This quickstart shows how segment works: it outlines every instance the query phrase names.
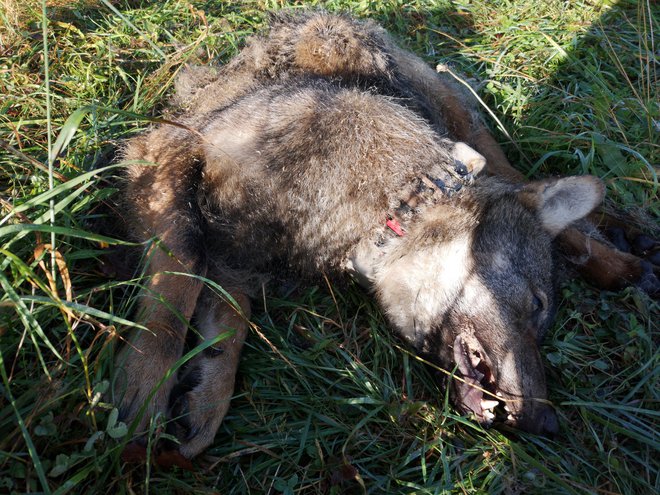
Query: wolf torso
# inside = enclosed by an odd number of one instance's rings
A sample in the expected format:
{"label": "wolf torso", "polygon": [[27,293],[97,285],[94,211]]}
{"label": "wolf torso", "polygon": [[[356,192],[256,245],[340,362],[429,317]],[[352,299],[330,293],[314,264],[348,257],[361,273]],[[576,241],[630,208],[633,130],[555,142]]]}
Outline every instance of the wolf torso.
{"label": "wolf torso", "polygon": [[325,81],[312,80],[285,87],[269,87],[234,102],[218,113],[212,112],[213,119],[200,129],[199,144],[206,158],[201,193],[209,226],[209,241],[220,248],[219,253],[242,267],[273,269],[273,262],[283,262],[299,274],[337,273],[344,267],[348,256],[362,239],[376,239],[385,227],[386,220],[421,186],[421,177],[433,178],[453,190],[463,181],[453,170],[457,166],[449,152],[453,144],[436,133],[428,123],[392,99],[362,91],[343,88]]}

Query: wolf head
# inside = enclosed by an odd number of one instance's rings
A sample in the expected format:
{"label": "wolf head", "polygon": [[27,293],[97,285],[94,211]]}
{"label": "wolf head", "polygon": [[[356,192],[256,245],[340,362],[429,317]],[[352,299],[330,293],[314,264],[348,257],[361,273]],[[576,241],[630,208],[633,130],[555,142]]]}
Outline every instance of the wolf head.
{"label": "wolf head", "polygon": [[453,381],[453,402],[465,413],[472,412],[481,423],[490,424],[497,415],[513,426],[533,433],[555,433],[559,428],[553,408],[548,405],[544,371],[538,347],[554,316],[555,263],[552,246],[552,238],[573,222],[586,216],[602,200],[604,189],[599,179],[586,176],[536,182],[521,187],[486,178],[478,179],[478,184],[458,198],[451,198],[429,207],[420,213],[417,221],[408,226],[407,234],[388,245],[371,272],[371,279],[378,299],[391,322],[405,338],[447,370],[456,370]]}

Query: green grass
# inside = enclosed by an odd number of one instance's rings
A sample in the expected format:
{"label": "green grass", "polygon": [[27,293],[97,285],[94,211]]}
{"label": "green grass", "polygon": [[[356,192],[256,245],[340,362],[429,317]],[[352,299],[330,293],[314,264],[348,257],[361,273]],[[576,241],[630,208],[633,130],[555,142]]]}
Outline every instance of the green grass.
{"label": "green grass", "polygon": [[[241,363],[235,400],[213,446],[194,462],[195,472],[123,465],[119,456],[128,431],[102,393],[108,389],[114,343],[131,326],[131,301],[142,280],[116,281],[104,276],[98,260],[105,245],[118,243],[94,233],[91,226],[105,213],[101,205],[114,195],[118,166],[108,168],[114,147],[162,114],[177,71],[184,62],[227,61],[247,36],[264,25],[266,11],[289,3],[276,1],[87,1],[72,9],[62,0],[48,8],[45,27],[39,1],[2,0],[0,23],[0,442],[0,493],[501,493],[655,493],[660,491],[658,409],[658,304],[633,287],[617,293],[599,292],[577,281],[564,283],[557,322],[544,347],[551,398],[558,410],[563,434],[553,441],[524,434],[506,436],[495,430],[486,431],[455,413],[433,371],[391,335],[376,307],[357,289],[312,288],[288,297],[268,297],[253,318],[264,337],[252,332]],[[501,135],[502,143],[514,163],[533,176],[590,172],[605,179],[611,203],[631,211],[657,235],[660,113],[657,88],[658,8],[654,2],[544,1],[395,1],[333,0],[324,6],[376,19],[432,64],[448,63],[471,79],[480,95],[504,125],[513,142]],[[61,149],[49,174],[49,146]]]}

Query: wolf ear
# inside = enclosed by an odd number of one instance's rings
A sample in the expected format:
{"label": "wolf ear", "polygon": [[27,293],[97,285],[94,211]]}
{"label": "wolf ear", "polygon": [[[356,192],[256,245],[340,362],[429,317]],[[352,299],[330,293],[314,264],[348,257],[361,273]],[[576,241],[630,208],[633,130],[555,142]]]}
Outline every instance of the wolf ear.
{"label": "wolf ear", "polygon": [[537,210],[540,219],[545,229],[553,235],[557,235],[569,225],[587,215],[602,201],[605,191],[604,182],[593,176],[579,176],[533,182],[524,186],[519,195],[522,202],[528,206]]}

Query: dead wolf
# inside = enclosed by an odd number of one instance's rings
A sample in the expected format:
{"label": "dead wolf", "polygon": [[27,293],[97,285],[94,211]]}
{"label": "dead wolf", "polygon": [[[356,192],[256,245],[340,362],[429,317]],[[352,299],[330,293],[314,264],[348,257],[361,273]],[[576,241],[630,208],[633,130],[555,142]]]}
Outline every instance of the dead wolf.
{"label": "dead wolf", "polygon": [[[124,197],[126,217],[137,240],[155,239],[148,257],[149,284],[140,299],[137,318],[150,331],[134,331],[116,358],[116,397],[124,421],[134,421],[147,403],[137,431],[143,431],[149,417],[162,413],[171,419],[183,456],[194,457],[211,443],[233,395],[235,374],[250,315],[250,297],[264,274],[282,273],[302,279],[356,277],[377,300],[395,331],[418,351],[457,375],[452,383],[455,407],[487,425],[497,416],[515,427],[540,434],[558,431],[557,415],[548,403],[539,344],[553,318],[556,262],[553,256],[553,239],[592,211],[603,200],[603,183],[591,176],[547,180],[523,184],[457,84],[429,68],[421,59],[402,49],[376,23],[320,12],[274,16],[268,33],[251,38],[243,50],[226,66],[189,68],[179,77],[174,105],[178,107],[177,125],[163,124],[128,142],[123,154],[128,165]],[[189,323],[193,319],[202,339],[211,339],[231,328],[233,335],[194,357],[183,373],[161,382],[183,351]],[[623,254],[619,273],[604,272],[599,257],[584,264],[603,285],[639,275]],[[584,235],[575,229],[561,235],[566,249],[584,253]],[[206,277],[225,289],[224,296],[204,283]]]}

